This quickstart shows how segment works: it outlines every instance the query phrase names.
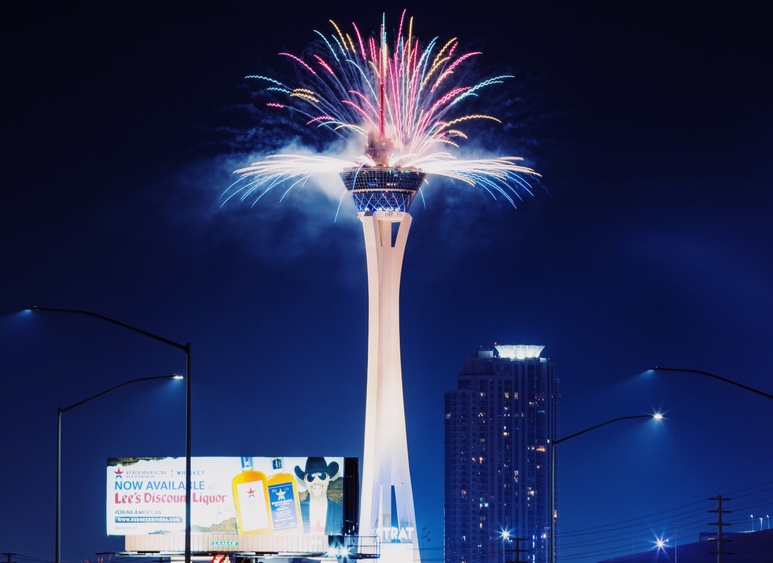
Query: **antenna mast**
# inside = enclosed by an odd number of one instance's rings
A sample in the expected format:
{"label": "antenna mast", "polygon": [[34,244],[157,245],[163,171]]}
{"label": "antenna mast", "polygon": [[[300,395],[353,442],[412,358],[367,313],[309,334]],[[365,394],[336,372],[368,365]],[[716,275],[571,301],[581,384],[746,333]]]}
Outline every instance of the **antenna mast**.
{"label": "antenna mast", "polygon": [[386,58],[386,51],[385,28],[383,21],[381,27],[381,54],[379,78],[380,80],[379,89],[380,99],[379,132],[381,137],[384,138],[385,134],[385,86]]}

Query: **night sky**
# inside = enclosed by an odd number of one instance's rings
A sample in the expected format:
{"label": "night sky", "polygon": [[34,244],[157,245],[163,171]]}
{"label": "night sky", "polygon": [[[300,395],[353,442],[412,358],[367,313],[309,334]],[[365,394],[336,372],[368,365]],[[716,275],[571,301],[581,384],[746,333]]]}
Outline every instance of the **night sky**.
{"label": "night sky", "polygon": [[[484,76],[509,72],[516,76],[491,97],[489,111],[506,121],[475,129],[467,147],[523,156],[543,177],[515,208],[471,187],[435,181],[415,204],[401,287],[401,335],[406,414],[418,526],[430,530],[424,559],[441,561],[443,536],[443,397],[469,353],[495,344],[543,344],[561,382],[560,435],[565,436],[612,418],[663,411],[662,424],[638,420],[617,423],[560,444],[561,536],[566,561],[586,563],[647,548],[657,536],[690,543],[716,519],[709,497],[727,496],[733,532],[768,526],[773,507],[771,400],[697,374],[646,374],[655,365],[704,370],[773,394],[773,256],[773,150],[773,42],[766,3],[743,2],[710,9],[707,3],[508,3],[485,0],[457,8],[345,2],[265,6],[260,2],[125,4],[35,3],[3,9],[2,155],[4,184],[0,220],[0,446],[0,551],[20,561],[54,560],[56,410],[127,380],[184,371],[186,358],[178,349],[84,316],[22,312],[32,305],[90,310],[191,347],[193,456],[362,455],[367,340],[367,285],[361,226],[347,197],[342,205],[311,186],[268,196],[255,204],[221,200],[237,168],[292,141],[324,146],[326,139],[279,122],[277,115],[253,104],[248,73],[283,77],[290,67],[276,53],[301,51],[329,21],[375,31],[383,13],[393,28],[406,7],[420,39],[452,38],[484,52],[477,67]],[[94,561],[96,552],[122,550],[123,540],[105,536],[104,470],[107,457],[184,455],[184,386],[178,382],[149,382],[126,387],[63,415],[62,560]]]}

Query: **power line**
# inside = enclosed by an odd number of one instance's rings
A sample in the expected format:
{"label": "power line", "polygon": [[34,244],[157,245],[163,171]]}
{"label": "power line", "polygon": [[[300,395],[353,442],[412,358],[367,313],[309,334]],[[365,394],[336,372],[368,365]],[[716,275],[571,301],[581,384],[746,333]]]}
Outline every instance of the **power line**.
{"label": "power line", "polygon": [[[595,557],[599,559],[645,551],[652,548],[654,543],[666,535],[671,535],[678,528],[680,540],[690,535],[707,531],[706,508],[706,498],[702,500],[649,514],[616,522],[559,533],[557,544],[561,554],[561,560],[569,561]],[[773,510],[773,480],[746,487],[738,491],[731,491],[727,496],[734,496],[734,513],[749,513],[769,515]],[[748,526],[749,519],[729,519],[726,514],[723,518],[723,524],[740,524],[745,521]]]}

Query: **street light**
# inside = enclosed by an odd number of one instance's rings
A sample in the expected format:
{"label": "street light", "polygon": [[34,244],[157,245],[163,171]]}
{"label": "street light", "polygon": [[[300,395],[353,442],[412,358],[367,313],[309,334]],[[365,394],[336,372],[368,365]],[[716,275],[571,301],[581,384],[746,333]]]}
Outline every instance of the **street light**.
{"label": "street light", "polygon": [[[701,375],[724,382],[770,399],[773,399],[773,395],[755,388],[746,385],[718,375],[701,370],[682,368],[664,367],[656,366],[649,371],[664,371],[677,372],[692,373]],[[720,527],[717,548],[718,555],[722,553],[721,525]],[[751,531],[754,531],[754,516],[750,514],[751,522]],[[762,528],[762,519],[760,519],[761,523]]]}
{"label": "street light", "polygon": [[769,399],[773,399],[773,395],[746,385],[740,383],[702,370],[688,369],[681,368],[663,367],[657,366],[649,369],[652,371],[667,371],[678,372],[693,373],[702,375],[728,383],[754,393],[765,397]]}
{"label": "street light", "polygon": [[565,437],[551,441],[550,470],[550,551],[549,559],[550,563],[554,563],[555,559],[555,449],[557,445],[561,443],[604,426],[621,421],[635,419],[651,419],[660,420],[664,417],[659,413],[654,414],[636,415],[618,417],[593,426]]}
{"label": "street light", "polygon": [[[53,308],[35,306],[30,309],[34,312],[50,312],[76,314],[92,317],[127,329],[185,352],[186,358],[185,382],[186,394],[186,438],[185,459],[186,475],[185,498],[185,563],[191,563],[191,492],[190,481],[192,472],[191,465],[191,380],[190,375],[191,367],[191,347],[190,342],[183,344],[170,340],[155,334],[103,315],[89,311],[77,309]],[[57,559],[56,563],[60,563],[57,552]]]}
{"label": "street light", "polygon": [[168,375],[138,378],[130,380],[110,388],[66,407],[58,407],[57,434],[56,478],[56,499],[55,518],[56,522],[55,531],[55,562],[60,563],[61,559],[60,555],[61,551],[60,531],[61,527],[61,476],[62,414],[93,400],[125,386],[136,383],[146,381],[168,379],[183,379],[182,375]]}

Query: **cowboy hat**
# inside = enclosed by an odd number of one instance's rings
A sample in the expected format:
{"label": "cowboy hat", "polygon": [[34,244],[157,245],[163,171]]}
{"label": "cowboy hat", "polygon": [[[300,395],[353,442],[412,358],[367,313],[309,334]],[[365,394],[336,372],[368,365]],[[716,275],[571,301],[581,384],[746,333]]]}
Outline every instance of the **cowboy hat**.
{"label": "cowboy hat", "polygon": [[302,470],[300,466],[296,466],[294,470],[299,479],[304,480],[306,475],[320,472],[324,472],[331,478],[339,471],[339,464],[333,460],[329,465],[323,457],[308,457],[306,463],[305,470]]}

